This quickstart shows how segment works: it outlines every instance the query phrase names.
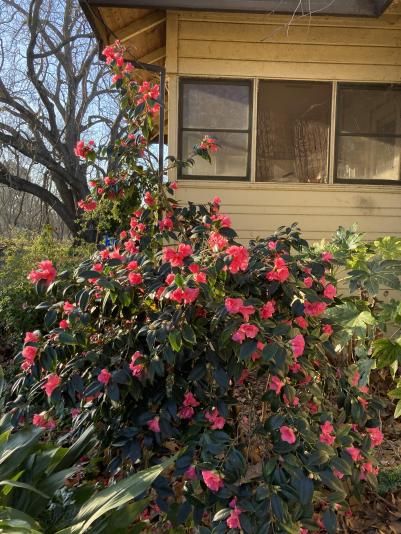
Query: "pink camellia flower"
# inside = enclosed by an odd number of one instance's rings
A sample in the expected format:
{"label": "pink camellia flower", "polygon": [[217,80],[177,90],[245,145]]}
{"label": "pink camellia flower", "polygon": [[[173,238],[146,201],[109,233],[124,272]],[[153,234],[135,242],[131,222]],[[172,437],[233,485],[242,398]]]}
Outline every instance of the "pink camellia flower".
{"label": "pink camellia flower", "polygon": [[324,333],[330,336],[333,334],[333,327],[329,324],[325,324],[322,328],[323,333]]}
{"label": "pink camellia flower", "polygon": [[178,412],[178,417],[184,420],[189,419],[190,419],[194,416],[195,412],[194,408],[193,408],[190,406],[183,406]]}
{"label": "pink camellia flower", "polygon": [[160,433],[159,417],[155,416],[157,417],[155,417],[147,423],[149,429],[156,433]]}
{"label": "pink camellia flower", "polygon": [[183,266],[184,259],[192,255],[193,251],[191,246],[186,244],[179,244],[177,251],[169,247],[165,247],[163,253],[163,262],[170,262],[172,267],[176,267]]}
{"label": "pink camellia flower", "polygon": [[248,267],[249,259],[249,254],[247,249],[243,246],[237,246],[233,245],[226,250],[227,254],[233,258],[230,264],[229,269],[232,274],[236,274],[240,271],[246,271]]}
{"label": "pink camellia flower", "polygon": [[235,507],[231,512],[229,517],[227,518],[226,522],[227,526],[231,529],[239,529],[241,528],[240,519],[241,510],[239,508]]}
{"label": "pink camellia flower", "polygon": [[24,340],[24,343],[28,343],[31,342],[35,343],[39,341],[39,335],[35,332],[26,332]]}
{"label": "pink camellia flower", "polygon": [[216,196],[213,199],[213,204],[219,206],[221,203],[222,202],[220,197]]}
{"label": "pink camellia flower", "polygon": [[205,413],[205,417],[211,424],[212,422],[211,429],[214,430],[221,429],[224,427],[225,423],[225,418],[220,415],[218,410],[217,408],[213,408],[212,412],[207,412]]}
{"label": "pink camellia flower", "polygon": [[305,301],[304,305],[304,309],[305,315],[312,317],[316,317],[322,314],[326,310],[327,306],[327,304],[323,302],[311,302]]}
{"label": "pink camellia flower", "polygon": [[222,235],[218,232],[212,232],[209,237],[208,242],[209,247],[213,250],[211,251],[217,252],[222,250],[226,248],[228,244],[228,240]]}
{"label": "pink camellia flower", "polygon": [[90,152],[93,151],[93,146],[94,148],[95,144],[93,140],[90,140],[86,145],[83,140],[79,140],[76,144],[75,149],[74,147],[74,152],[76,156],[85,159]]}
{"label": "pink camellia flower", "polygon": [[142,283],[142,275],[139,273],[134,272],[130,272],[128,275],[128,279],[131,285],[137,285]]}
{"label": "pink camellia flower", "polygon": [[183,300],[185,304],[190,304],[192,303],[198,298],[199,294],[199,288],[194,288],[186,287],[183,293]]}
{"label": "pink camellia flower", "polygon": [[193,263],[189,265],[188,268],[189,269],[191,273],[195,274],[200,272],[200,265],[196,263]]}
{"label": "pink camellia flower", "polygon": [[59,327],[62,329],[68,329],[70,325],[68,320],[67,320],[64,319],[59,322]]}
{"label": "pink camellia flower", "polygon": [[48,415],[43,412],[40,414],[34,414],[33,417],[32,424],[35,426],[43,428],[43,429],[52,430],[56,428],[56,422],[51,418],[50,418],[46,416]]}
{"label": "pink camellia flower", "polygon": [[321,427],[322,434],[320,436],[320,442],[325,443],[329,445],[333,444],[335,440],[335,436],[331,434],[334,432],[334,428],[332,424],[328,421],[326,421]]}
{"label": "pink camellia flower", "polygon": [[138,262],[134,260],[131,260],[127,265],[127,270],[132,271],[137,269],[138,267]]}
{"label": "pink camellia flower", "polygon": [[276,242],[270,241],[268,243],[268,249],[271,250],[276,250],[277,244]]}
{"label": "pink camellia flower", "polygon": [[48,397],[52,397],[51,396],[53,392],[58,386],[60,384],[61,380],[59,376],[55,374],[52,374],[47,377],[47,381],[43,388],[45,391]]}
{"label": "pink camellia flower", "polygon": [[240,298],[226,298],[225,300],[225,304],[226,310],[230,313],[234,314],[239,313],[240,309],[243,305],[243,300]]}
{"label": "pink camellia flower", "polygon": [[39,262],[37,270],[33,270],[29,273],[27,278],[34,284],[40,280],[45,280],[48,286],[56,279],[57,272],[51,260],[44,260]]}
{"label": "pink camellia flower", "polygon": [[278,377],[274,375],[272,375],[269,384],[269,389],[273,391],[278,395],[280,394],[282,388],[284,387],[285,383],[284,381],[283,381]]}
{"label": "pink camellia flower", "polygon": [[120,253],[120,249],[117,247],[115,247],[109,254],[109,258],[112,259],[116,259],[121,261],[124,260],[124,256]]}
{"label": "pink camellia flower", "polygon": [[234,341],[241,344],[245,339],[245,334],[239,330],[235,331],[237,332],[234,332],[231,338]]}
{"label": "pink camellia flower", "polygon": [[169,273],[166,278],[165,281],[168,284],[166,285],[171,285],[175,280],[175,274],[173,273]]}
{"label": "pink camellia flower", "polygon": [[200,404],[198,400],[196,398],[191,392],[187,392],[184,396],[183,405],[185,406],[198,407]]}
{"label": "pink camellia flower", "polygon": [[361,454],[360,449],[359,449],[355,447],[347,447],[349,448],[345,448],[345,450],[351,457],[354,462],[358,461],[362,459],[362,455]]}
{"label": "pink camellia flower", "polygon": [[170,297],[171,300],[175,301],[180,303],[183,299],[184,297],[184,291],[181,287],[178,288],[171,292]]}
{"label": "pink camellia flower", "polygon": [[103,271],[103,265],[100,263],[96,263],[92,265],[92,269],[97,272],[100,273]]}
{"label": "pink camellia flower", "polygon": [[143,373],[144,369],[144,364],[140,363],[136,363],[136,362],[139,358],[143,357],[142,353],[140,351],[136,351],[132,356],[131,358],[131,362],[129,366],[130,370],[131,370],[132,374],[135,378],[139,378]]}
{"label": "pink camellia flower", "polygon": [[325,287],[324,292],[324,296],[329,299],[333,299],[336,296],[337,292],[336,288],[331,284],[329,284]]}
{"label": "pink camellia flower", "polygon": [[313,279],[309,276],[304,279],[304,283],[307,288],[311,288],[311,287],[313,283]]}
{"label": "pink camellia flower", "polygon": [[209,470],[203,470],[202,473],[202,477],[204,481],[204,482],[209,489],[216,492],[220,490],[224,485],[223,479],[222,478],[220,474],[215,471]]}
{"label": "pink camellia flower", "polygon": [[282,283],[286,281],[290,275],[289,270],[284,259],[280,257],[277,257],[274,262],[274,269],[266,274],[266,279],[270,281],[278,281]]}
{"label": "pink camellia flower", "polygon": [[198,283],[206,283],[207,279],[207,277],[205,273],[204,272],[194,273],[194,280]]}
{"label": "pink camellia flower", "polygon": [[301,365],[297,362],[289,366],[290,371],[295,374],[299,372],[301,369]]}
{"label": "pink camellia flower", "polygon": [[240,307],[239,312],[243,317],[243,320],[248,323],[250,315],[252,315],[254,314],[256,310],[255,310],[254,306],[250,305],[246,306],[245,305]]}
{"label": "pink camellia flower", "polygon": [[82,200],[78,201],[78,206],[83,210],[86,212],[90,212],[95,210],[97,206],[97,202],[93,199],[88,198],[90,199],[86,200]]}
{"label": "pink camellia flower", "polygon": [[328,421],[326,421],[322,426],[321,424],[321,429],[323,433],[332,433],[334,432],[334,428],[332,424]]}
{"label": "pink camellia flower", "polygon": [[305,340],[302,334],[299,334],[293,338],[290,342],[291,345],[293,350],[293,354],[295,358],[296,358],[300,357],[303,353],[305,348]]}
{"label": "pink camellia flower", "polygon": [[104,367],[104,370],[103,368],[98,376],[98,381],[106,385],[109,383],[111,377],[111,373],[106,369]]}
{"label": "pink camellia flower", "polygon": [[168,230],[169,231],[173,230],[173,222],[170,218],[166,217],[165,218],[159,221],[159,227],[160,231]]}
{"label": "pink camellia flower", "polygon": [[332,261],[334,257],[333,256],[330,252],[323,252],[321,255],[322,261],[326,262],[330,262]]}
{"label": "pink camellia flower", "polygon": [[148,191],[147,191],[144,196],[144,201],[148,206],[152,206],[154,204],[154,200],[150,192]]}
{"label": "pink camellia flower", "polygon": [[38,348],[33,346],[28,345],[24,347],[22,351],[22,355],[27,362],[29,362],[29,364],[33,365],[35,357],[38,351]]}
{"label": "pink camellia flower", "polygon": [[67,301],[65,301],[63,307],[63,311],[68,315],[72,313],[75,310],[75,306],[71,303]]}
{"label": "pink camellia flower", "polygon": [[276,310],[275,309],[275,301],[271,300],[273,301],[269,301],[265,304],[263,306],[260,312],[260,315],[262,319],[267,319],[271,318],[274,314]]}
{"label": "pink camellia flower", "polygon": [[254,339],[259,332],[259,328],[255,325],[253,325],[248,323],[244,323],[239,327],[240,332],[244,334],[246,338]]}
{"label": "pink camellia flower", "polygon": [[375,427],[376,428],[368,428],[366,429],[370,436],[371,442],[373,447],[380,445],[383,441],[384,437],[382,432],[381,432],[379,428]]}
{"label": "pink camellia flower", "polygon": [[177,182],[171,182],[169,185],[169,186],[172,190],[176,190],[178,189],[178,185]]}
{"label": "pink camellia flower", "polygon": [[292,428],[289,427],[284,425],[280,427],[280,430],[281,440],[286,442],[290,444],[294,444],[296,441],[296,437],[294,432]]}
{"label": "pink camellia flower", "polygon": [[304,329],[308,328],[308,324],[307,320],[303,317],[299,316],[294,319],[294,321],[300,328]]}
{"label": "pink camellia flower", "polygon": [[43,414],[35,414],[34,413],[32,422],[34,426],[43,427],[41,428],[46,428],[47,421]]}
{"label": "pink camellia flower", "polygon": [[184,475],[184,479],[185,478],[188,480],[195,480],[197,479],[196,470],[194,466],[190,466],[186,471]]}
{"label": "pink camellia flower", "polygon": [[372,463],[370,462],[366,462],[361,465],[361,467],[360,480],[364,480],[366,479],[366,475],[367,473],[372,474],[376,476],[379,474],[379,469],[378,467],[374,467]]}

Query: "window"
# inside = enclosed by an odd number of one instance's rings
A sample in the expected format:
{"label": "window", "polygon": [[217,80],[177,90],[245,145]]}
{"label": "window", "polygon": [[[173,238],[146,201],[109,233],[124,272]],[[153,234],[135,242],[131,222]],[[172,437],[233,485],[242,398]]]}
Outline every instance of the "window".
{"label": "window", "polygon": [[252,86],[251,82],[245,81],[197,80],[182,80],[181,87],[181,109],[180,156],[183,160],[190,154],[194,146],[207,134],[215,136],[222,148],[218,153],[213,155],[212,164],[197,158],[195,166],[183,169],[183,178],[205,178],[241,180],[249,179],[250,173],[251,91]]}
{"label": "window", "polygon": [[401,177],[401,87],[393,85],[372,85],[340,84],[338,89],[336,150],[336,170],[335,177],[337,182],[355,182],[378,183],[399,181]]}
{"label": "window", "polygon": [[332,90],[331,83],[298,82],[286,81],[261,81],[259,85],[258,98],[256,172],[256,181],[281,182],[328,183],[328,163]]}
{"label": "window", "polygon": [[[212,158],[212,164],[197,158],[195,166],[182,170],[181,177],[190,179],[253,180],[259,182],[326,184],[330,183],[401,184],[401,84],[374,84],[276,80],[258,80],[256,110],[252,113],[252,80],[211,79],[182,79],[180,91],[180,129],[179,154],[184,160],[206,134],[216,137],[222,148]],[[256,153],[251,170],[252,132],[255,132],[254,148]],[[252,125],[252,115],[257,123]]]}

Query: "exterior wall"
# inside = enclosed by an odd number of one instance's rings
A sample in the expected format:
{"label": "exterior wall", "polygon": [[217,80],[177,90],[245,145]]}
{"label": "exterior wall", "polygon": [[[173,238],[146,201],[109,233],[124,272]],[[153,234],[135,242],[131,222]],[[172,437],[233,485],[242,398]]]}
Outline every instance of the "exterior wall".
{"label": "exterior wall", "polygon": [[[378,19],[341,18],[320,16],[291,18],[277,15],[254,15],[190,12],[169,12],[167,19],[167,69],[169,84],[169,153],[177,153],[178,76],[225,77],[373,82],[401,82],[401,5],[392,11]],[[373,239],[383,234],[401,235],[401,187],[390,185],[331,184],[326,185],[254,183],[256,153],[254,146],[252,158],[253,170],[251,182],[242,182],[181,180],[178,195],[181,201],[205,202],[217,195],[222,198],[224,212],[232,216],[233,224],[244,240],[268,234],[279,226],[298,221],[307,239],[319,239],[327,237],[341,225],[347,227],[356,222],[369,239]]]}

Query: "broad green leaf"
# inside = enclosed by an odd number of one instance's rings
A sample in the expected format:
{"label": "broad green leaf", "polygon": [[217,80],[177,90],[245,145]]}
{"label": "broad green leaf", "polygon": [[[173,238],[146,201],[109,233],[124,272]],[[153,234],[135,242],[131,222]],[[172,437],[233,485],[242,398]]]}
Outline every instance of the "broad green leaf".
{"label": "broad green leaf", "polygon": [[154,480],[168,467],[174,462],[174,457],[160,464],[139,472],[125,479],[106,489],[101,491],[88,502],[81,507],[76,517],[76,521],[80,523],[84,521],[83,525],[79,530],[71,529],[71,534],[77,532],[84,534],[89,527],[99,518],[103,515],[121,506],[137,497],[149,489]]}
{"label": "broad green leaf", "polygon": [[0,482],[0,486],[6,486],[5,490],[7,489],[7,486],[12,487],[14,487],[24,489],[35,493],[46,499],[50,499],[50,497],[46,494],[40,491],[34,487],[29,484],[22,482],[11,480],[1,480]]}
{"label": "broad green leaf", "polygon": [[398,418],[401,414],[401,400],[399,400],[396,406],[394,413],[394,418]]}

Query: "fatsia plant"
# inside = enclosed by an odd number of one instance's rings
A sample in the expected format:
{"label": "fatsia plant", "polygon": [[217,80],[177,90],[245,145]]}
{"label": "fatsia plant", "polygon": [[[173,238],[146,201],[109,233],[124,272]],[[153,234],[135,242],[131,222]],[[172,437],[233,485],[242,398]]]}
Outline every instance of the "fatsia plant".
{"label": "fatsia plant", "polygon": [[401,361],[401,304],[400,300],[401,278],[401,238],[387,236],[368,243],[355,227],[348,230],[340,227],[329,246],[335,257],[338,271],[342,271],[341,275],[343,282],[348,285],[349,293],[343,300],[325,314],[341,331],[341,335],[337,336],[337,352],[345,350],[356,362],[362,387],[369,383],[370,374],[373,369],[389,371],[397,386],[389,391],[389,397],[397,401],[394,416],[398,418],[401,414],[401,380],[399,372]]}
{"label": "fatsia plant", "polygon": [[[144,192],[143,205],[132,213],[114,248],[106,247],[71,273],[58,274],[51,262],[43,261],[28,276],[45,299],[38,307],[44,314],[43,330],[26,333],[23,349],[17,358],[22,370],[13,387],[15,422],[22,417],[49,431],[71,428],[72,436],[93,424],[104,458],[108,460],[107,476],[121,476],[157,466],[171,453],[178,454],[173,468],[153,481],[149,505],[142,514],[142,532],[198,531],[203,534],[242,530],[247,533],[305,533],[323,529],[333,534],[337,528],[337,514],[349,513],[349,495],[361,498],[365,484],[374,485],[377,469],[372,449],[382,441],[376,402],[361,385],[354,369],[333,365],[336,330],[323,314],[339,302],[332,273],[333,257],[329,252],[317,253],[303,240],[296,225],[278,230],[273,236],[244,245],[239,242],[228,217],[221,213],[218,196],[205,206],[179,206],[172,196],[177,185],[164,182],[155,170],[152,189]],[[144,146],[157,109],[155,88],[135,84],[118,45],[105,51],[132,118],[134,140],[143,133]],[[218,148],[215,138],[207,137],[194,148],[194,154],[207,159]],[[83,143],[78,150],[79,156],[95,158],[94,146]],[[106,194],[102,186],[86,202],[87,209],[97,205],[99,195]],[[133,166],[140,156],[135,144],[126,150]],[[124,192],[125,180],[117,179],[109,186]],[[186,163],[169,158],[169,166],[193,164],[192,155]]]}

